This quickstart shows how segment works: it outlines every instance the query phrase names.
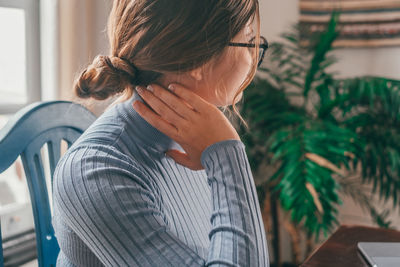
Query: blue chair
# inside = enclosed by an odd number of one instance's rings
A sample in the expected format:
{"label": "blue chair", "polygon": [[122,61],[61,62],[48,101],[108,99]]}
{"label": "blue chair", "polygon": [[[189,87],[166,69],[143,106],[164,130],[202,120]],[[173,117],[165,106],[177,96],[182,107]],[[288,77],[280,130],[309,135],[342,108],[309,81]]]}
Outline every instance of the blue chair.
{"label": "blue chair", "polygon": [[[47,143],[51,176],[51,181],[56,166],[60,158],[61,148],[61,141],[65,140],[69,148],[82,133],[96,120],[96,116],[81,105],[67,101],[49,101],[33,103],[17,112],[0,131],[0,173],[9,168],[20,155],[21,157],[29,190],[33,213],[36,238],[37,256],[39,266],[55,266],[56,261],[59,251],[59,246],[54,234],[54,230],[51,224],[51,212],[42,159],[40,151],[43,145]],[[1,236],[1,224],[0,226],[0,267],[4,266],[3,248]]]}

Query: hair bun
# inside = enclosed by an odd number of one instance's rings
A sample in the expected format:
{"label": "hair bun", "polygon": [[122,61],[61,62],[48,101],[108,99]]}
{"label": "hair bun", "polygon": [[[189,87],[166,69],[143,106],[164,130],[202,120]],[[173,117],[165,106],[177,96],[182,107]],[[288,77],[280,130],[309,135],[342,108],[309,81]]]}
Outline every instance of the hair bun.
{"label": "hair bun", "polygon": [[74,90],[76,95],[81,98],[87,98],[92,97],[99,100],[103,100],[115,94],[120,93],[130,86],[138,84],[138,75],[139,71],[137,67],[127,59],[114,56],[97,55],[90,66],[81,73],[74,86]]}

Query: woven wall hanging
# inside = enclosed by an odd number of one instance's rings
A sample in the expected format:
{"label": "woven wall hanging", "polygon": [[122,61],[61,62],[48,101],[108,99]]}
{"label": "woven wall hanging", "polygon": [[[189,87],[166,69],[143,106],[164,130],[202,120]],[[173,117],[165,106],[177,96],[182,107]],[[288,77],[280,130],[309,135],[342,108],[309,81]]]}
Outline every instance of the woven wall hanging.
{"label": "woven wall hanging", "polygon": [[400,0],[300,0],[300,26],[308,29],[303,37],[306,38],[309,32],[317,32],[323,30],[329,20],[333,10],[338,10],[340,13],[339,23],[340,35],[332,45],[336,47],[368,47],[391,46],[396,46],[400,45]]}

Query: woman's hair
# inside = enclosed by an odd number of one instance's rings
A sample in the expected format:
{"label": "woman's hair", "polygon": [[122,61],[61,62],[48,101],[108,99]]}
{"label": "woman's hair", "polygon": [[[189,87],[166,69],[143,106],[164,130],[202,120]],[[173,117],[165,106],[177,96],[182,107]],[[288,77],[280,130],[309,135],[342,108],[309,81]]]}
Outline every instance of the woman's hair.
{"label": "woman's hair", "polygon": [[258,0],[114,0],[111,12],[108,19],[107,32],[110,44],[109,56],[98,55],[90,65],[80,73],[74,84],[74,93],[81,98],[93,98],[99,100],[104,100],[114,95],[121,94],[120,100],[125,100],[131,97],[136,85],[147,85],[155,82],[165,73],[184,73],[205,65],[209,62],[217,62],[222,55],[224,50],[232,40],[246,25],[249,21],[253,22],[256,18],[257,25],[253,64],[251,70],[235,96],[232,105],[235,112],[247,127],[246,123],[239,114],[234,104],[238,96],[251,82],[255,75],[257,69],[258,47],[260,40],[260,24]]}

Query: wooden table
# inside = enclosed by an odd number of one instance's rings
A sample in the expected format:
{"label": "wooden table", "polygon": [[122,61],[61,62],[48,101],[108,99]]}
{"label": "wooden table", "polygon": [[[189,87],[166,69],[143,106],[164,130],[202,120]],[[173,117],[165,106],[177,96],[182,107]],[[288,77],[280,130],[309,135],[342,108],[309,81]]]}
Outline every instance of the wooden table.
{"label": "wooden table", "polygon": [[363,241],[366,242],[400,242],[400,231],[377,228],[362,226],[357,226],[343,225],[327,240],[307,258],[301,267],[315,267],[313,266],[335,267],[339,266],[344,267],[348,266],[355,267],[364,267],[369,266],[360,253],[357,248],[357,242]]}

